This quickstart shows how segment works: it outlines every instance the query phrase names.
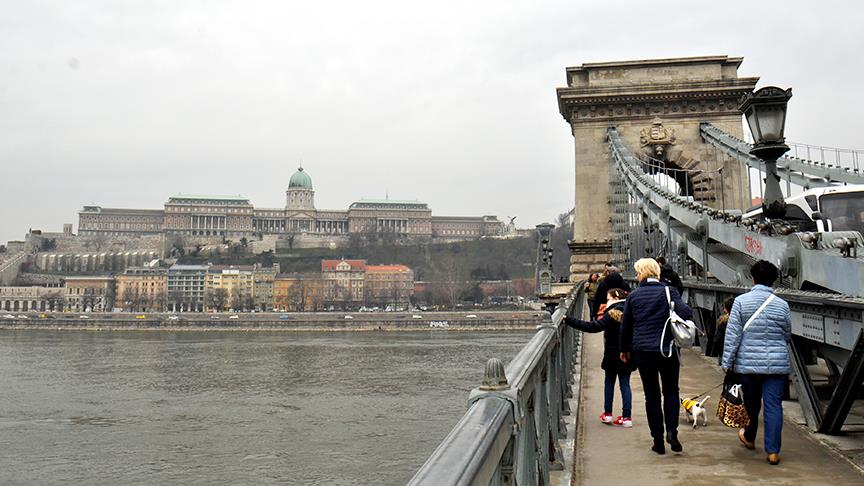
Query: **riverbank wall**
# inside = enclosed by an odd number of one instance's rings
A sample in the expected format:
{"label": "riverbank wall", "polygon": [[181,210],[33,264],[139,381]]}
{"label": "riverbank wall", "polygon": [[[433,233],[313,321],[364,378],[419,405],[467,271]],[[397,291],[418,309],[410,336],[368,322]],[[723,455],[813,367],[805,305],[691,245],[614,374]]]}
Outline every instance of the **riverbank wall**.
{"label": "riverbank wall", "polygon": [[501,331],[506,330],[523,331],[532,330],[542,322],[545,313],[534,311],[486,311],[473,313],[438,312],[406,313],[347,313],[331,312],[327,313],[181,314],[142,314],[92,313],[82,317],[78,314],[40,314],[4,316],[0,319],[0,330],[40,330],[145,331],[149,330],[170,331],[294,331],[299,332],[330,331],[353,332],[388,331]]}

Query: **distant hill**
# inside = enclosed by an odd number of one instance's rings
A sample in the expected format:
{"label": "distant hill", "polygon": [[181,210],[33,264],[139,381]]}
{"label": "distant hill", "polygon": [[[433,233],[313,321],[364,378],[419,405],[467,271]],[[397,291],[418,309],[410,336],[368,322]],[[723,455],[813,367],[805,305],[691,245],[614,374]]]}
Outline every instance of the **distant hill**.
{"label": "distant hill", "polygon": [[415,270],[415,280],[435,280],[447,273],[451,279],[455,272],[461,278],[475,280],[496,280],[512,278],[529,278],[533,276],[536,247],[536,238],[514,238],[510,239],[484,239],[447,243],[394,244],[386,242],[379,242],[342,248],[297,248],[275,255],[271,253],[252,255],[237,253],[196,257],[187,255],[180,259],[180,263],[196,263],[247,264],[259,262],[266,266],[278,261],[282,273],[294,273],[319,272],[321,259],[336,259],[340,258],[365,259],[371,264],[401,263]]}

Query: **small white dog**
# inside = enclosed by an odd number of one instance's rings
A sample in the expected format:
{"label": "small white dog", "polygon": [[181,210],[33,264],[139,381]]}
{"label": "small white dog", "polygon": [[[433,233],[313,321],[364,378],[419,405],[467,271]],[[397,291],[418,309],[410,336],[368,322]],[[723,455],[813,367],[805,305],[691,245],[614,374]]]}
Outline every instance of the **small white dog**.
{"label": "small white dog", "polygon": [[711,396],[705,396],[702,400],[698,402],[692,399],[682,399],[681,404],[685,411],[687,418],[689,424],[692,420],[694,430],[697,427],[700,414],[703,419],[703,426],[707,426],[707,416],[704,404]]}

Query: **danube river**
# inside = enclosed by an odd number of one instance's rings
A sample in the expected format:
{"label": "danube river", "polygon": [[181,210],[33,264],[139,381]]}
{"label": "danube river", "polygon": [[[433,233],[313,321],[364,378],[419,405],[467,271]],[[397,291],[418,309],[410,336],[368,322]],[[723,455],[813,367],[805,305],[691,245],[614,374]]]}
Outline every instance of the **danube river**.
{"label": "danube river", "polygon": [[499,357],[506,363],[530,337],[529,333],[395,332],[349,333],[2,331],[0,343],[0,483],[46,484],[50,483],[123,484],[181,483],[282,484],[404,484],[465,411],[468,391],[480,383],[486,358]]}

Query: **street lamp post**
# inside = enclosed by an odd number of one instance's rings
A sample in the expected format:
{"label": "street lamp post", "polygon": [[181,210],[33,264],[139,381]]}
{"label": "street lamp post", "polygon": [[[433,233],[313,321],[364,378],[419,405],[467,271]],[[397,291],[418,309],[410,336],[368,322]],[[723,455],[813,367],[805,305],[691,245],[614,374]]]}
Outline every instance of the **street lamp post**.
{"label": "street lamp post", "polygon": [[553,253],[551,241],[551,234],[552,230],[555,226],[548,223],[536,225],[539,237],[538,246],[538,251],[535,274],[536,290],[538,294],[548,293],[551,285],[552,277],[552,257]]}
{"label": "street lamp post", "polygon": [[785,143],[784,132],[788,101],[792,95],[792,88],[785,90],[777,87],[769,86],[744,96],[739,108],[744,114],[754,139],[754,145],[749,153],[764,161],[765,165],[765,189],[762,205],[764,217],[771,219],[784,218],[786,211],[786,205],[782,193],[776,167],[777,159],[790,149]]}

